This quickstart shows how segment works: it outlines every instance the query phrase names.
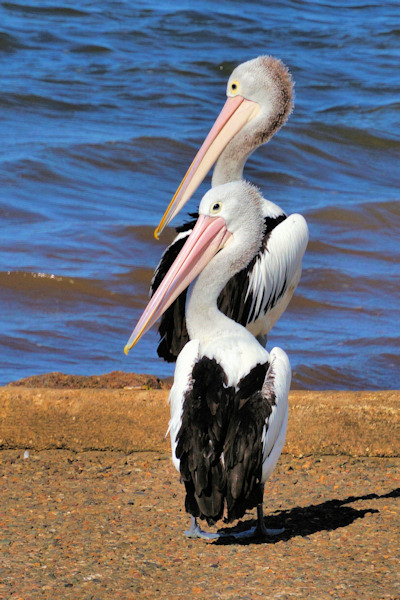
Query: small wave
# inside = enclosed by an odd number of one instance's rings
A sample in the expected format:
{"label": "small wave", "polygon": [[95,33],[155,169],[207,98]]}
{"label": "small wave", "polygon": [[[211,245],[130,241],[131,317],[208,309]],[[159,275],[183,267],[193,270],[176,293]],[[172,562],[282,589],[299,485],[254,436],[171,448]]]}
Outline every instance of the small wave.
{"label": "small wave", "polygon": [[69,102],[65,100],[42,96],[37,94],[9,93],[3,93],[0,97],[0,107],[19,107],[36,109],[37,107],[47,109],[59,112],[64,111],[64,112],[89,111],[102,107],[112,108],[116,108],[116,105],[100,104],[96,105],[92,103]]}
{"label": "small wave", "polygon": [[305,155],[315,156],[319,158],[327,160],[329,162],[335,162],[340,164],[347,165],[347,161],[342,158],[341,157],[327,151],[327,148],[323,149],[319,148],[318,146],[309,144],[304,142],[298,142],[293,139],[292,144],[301,151]]}
{"label": "small wave", "polygon": [[65,6],[53,6],[49,7],[41,6],[23,5],[10,2],[3,2],[2,5],[4,8],[14,12],[21,12],[26,14],[51,15],[66,17],[78,17],[87,16],[91,13]]}
{"label": "small wave", "polygon": [[366,295],[370,296],[373,289],[375,298],[388,296],[396,298],[399,295],[398,282],[387,277],[383,280],[379,272],[368,275],[364,275],[357,272],[353,274],[349,274],[334,268],[308,268],[303,271],[301,282],[302,287],[311,291],[315,294],[330,292],[338,293],[342,292],[346,293],[350,291],[352,295],[357,295],[361,298]]}
{"label": "small wave", "polygon": [[66,305],[74,304],[78,314],[82,303],[89,303],[96,307],[103,305],[107,306],[115,305],[119,307],[138,308],[143,309],[148,300],[148,292],[153,273],[152,269],[139,267],[118,275],[111,281],[102,281],[95,279],[61,276],[56,274],[41,272],[15,271],[0,271],[0,290],[11,293],[14,301],[20,299],[24,304],[28,301],[39,302],[44,309],[46,305],[53,307],[54,303],[62,303]]}
{"label": "small wave", "polygon": [[61,276],[49,273],[18,271],[4,271],[0,273],[0,288],[11,291],[15,294],[23,294],[23,299],[30,298],[36,301],[39,297],[44,304],[51,304],[56,298],[65,302],[76,302],[79,307],[79,301],[95,299],[96,303],[99,301],[104,304],[116,303],[128,306],[132,306],[131,297],[129,294],[118,293],[110,290],[97,280]]}
{"label": "small wave", "polygon": [[379,32],[376,34],[375,34],[377,37],[388,36],[400,37],[400,29],[398,28],[393,28],[395,29],[391,29]]}
{"label": "small wave", "polygon": [[314,210],[309,211],[308,216],[309,220],[321,223],[328,223],[331,228],[336,228],[341,231],[360,231],[362,232],[366,230],[382,232],[384,227],[386,232],[392,230],[397,232],[400,227],[400,214],[399,203],[396,201],[388,201],[384,202],[364,202],[363,204],[353,208],[348,208],[344,206],[328,206]]}
{"label": "small wave", "polygon": [[162,244],[154,238],[154,233],[155,227],[143,225],[144,226],[127,226],[119,229],[113,234],[117,238],[125,238],[134,239],[141,243],[149,244],[159,249],[164,248],[172,242],[176,235],[175,229],[171,227],[167,227],[163,233],[162,240]]}
{"label": "small wave", "polygon": [[123,274],[118,275],[116,286],[120,286],[124,289],[132,289],[132,294],[123,295],[122,297],[127,300],[126,305],[131,306],[141,306],[143,308],[148,299],[148,293],[153,273],[153,269],[142,267],[136,267],[131,270]]}
{"label": "small wave", "polygon": [[[166,138],[153,137],[155,138],[137,138],[133,142],[119,141],[107,141],[102,143],[76,144],[66,147],[58,147],[53,149],[53,153],[58,157],[69,158],[82,164],[86,164],[103,169],[116,170],[126,169],[130,171],[147,175],[159,175],[161,165],[176,170],[176,164],[171,164],[171,155],[183,157],[182,162],[189,156],[194,155],[194,147]],[[159,152],[155,161],[155,147]],[[184,174],[184,166],[181,173]]]}
{"label": "small wave", "polygon": [[14,162],[10,168],[10,169],[18,172],[19,178],[33,181],[60,184],[64,184],[70,181],[65,177],[51,168],[44,162],[36,160],[24,159]]}
{"label": "small wave", "polygon": [[62,43],[62,45],[65,41],[64,38],[58,35],[55,35],[55,32],[48,31],[44,30],[45,31],[40,31],[33,37],[34,41],[39,43],[40,44],[47,44]]}
{"label": "small wave", "polygon": [[342,312],[358,313],[361,311],[365,314],[376,314],[372,311],[369,311],[359,307],[342,306],[335,304],[332,302],[324,302],[321,300],[316,300],[312,298],[308,298],[302,295],[297,290],[290,303],[289,311],[294,313],[297,312],[302,315],[315,313],[319,311],[325,315],[324,320],[328,318],[329,311],[333,311],[336,316]]}
{"label": "small wave", "polygon": [[[400,108],[400,102],[387,102],[389,103],[384,103],[378,106],[368,107],[361,107],[356,110],[360,114],[374,114],[384,112],[388,110],[398,112]],[[352,107],[353,112],[355,107]]]}
{"label": "small wave", "polygon": [[118,170],[122,168],[126,168],[133,171],[138,171],[138,164],[142,158],[131,144],[121,141],[116,142],[110,141],[97,144],[78,144],[67,147],[54,148],[53,152],[57,157],[68,158],[74,161],[78,161],[80,165],[85,164],[103,169]]}
{"label": "small wave", "polygon": [[344,389],[355,390],[376,389],[380,386],[373,386],[369,382],[367,388],[364,379],[354,374],[351,369],[341,368],[335,368],[329,365],[323,365],[312,367],[305,365],[299,365],[293,370],[292,377],[292,389],[309,390],[317,390]]}
{"label": "small wave", "polygon": [[[343,342],[343,347],[359,348],[361,349],[369,347],[372,348],[376,347],[383,348],[391,347],[394,348],[399,347],[399,337],[383,337],[378,336],[374,337],[361,337],[348,339]],[[399,362],[399,357],[397,357],[395,361]]]}
{"label": "small wave", "polygon": [[85,45],[81,45],[75,46],[70,49],[70,52],[76,53],[89,54],[101,54],[108,53],[112,52],[112,49],[108,47],[92,44],[87,44]]}
{"label": "small wave", "polygon": [[46,221],[49,219],[38,212],[34,212],[15,207],[8,204],[2,204],[0,207],[0,218],[5,222],[6,220],[8,224],[13,224],[22,222],[31,224]]}
{"label": "small wave", "polygon": [[308,245],[308,253],[312,252],[319,256],[324,255],[332,256],[337,255],[347,255],[350,257],[360,257],[375,260],[381,260],[385,262],[398,264],[399,260],[398,253],[394,254],[388,254],[388,250],[384,247],[380,252],[375,246],[369,250],[364,250],[356,248],[352,246],[344,246],[330,243],[318,240],[311,240]]}
{"label": "small wave", "polygon": [[329,291],[333,292],[344,289],[352,289],[354,282],[354,277],[347,275],[336,269],[332,268],[320,268],[316,269],[312,268],[308,268],[303,271],[301,283],[304,288],[308,288],[315,291],[320,290]]}
{"label": "small wave", "polygon": [[386,150],[400,150],[400,141],[389,137],[375,135],[372,133],[353,127],[347,127],[339,125],[332,127],[326,125],[325,123],[313,122],[306,128],[304,132],[313,138],[324,142],[331,141],[342,144],[350,144],[363,147],[367,149]]}
{"label": "small wave", "polygon": [[[396,387],[398,388],[400,384],[399,378],[400,366],[400,356],[397,352],[395,353],[383,353],[379,355],[376,359],[378,365],[382,365],[385,369],[388,365],[388,367],[395,370],[395,381],[399,382]],[[399,340],[395,340],[394,348],[398,349],[399,345]]]}
{"label": "small wave", "polygon": [[10,34],[0,30],[0,52],[12,52],[18,49],[21,49],[26,47],[14,36]]}
{"label": "small wave", "polygon": [[[233,32],[238,26],[237,20],[229,13],[217,12],[212,15],[207,11],[185,9],[187,10],[172,10],[164,14],[160,20],[160,24],[163,29],[173,32],[178,37],[183,37],[202,34],[206,34],[210,39],[210,36],[218,36],[220,43],[223,43],[223,32],[229,31]],[[256,20],[246,15],[241,12],[240,19],[240,25],[241,31],[246,26],[252,25]],[[222,30],[218,25],[222,25]]]}

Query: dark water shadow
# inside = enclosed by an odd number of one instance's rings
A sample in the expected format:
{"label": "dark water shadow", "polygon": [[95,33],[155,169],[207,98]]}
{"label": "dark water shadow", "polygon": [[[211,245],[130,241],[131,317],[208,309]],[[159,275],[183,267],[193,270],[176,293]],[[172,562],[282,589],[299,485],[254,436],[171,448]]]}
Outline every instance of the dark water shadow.
{"label": "dark water shadow", "polygon": [[[264,518],[266,526],[271,529],[286,528],[282,534],[265,538],[236,539],[228,537],[218,539],[213,543],[220,545],[238,544],[242,545],[257,544],[273,544],[281,541],[285,541],[298,536],[305,537],[320,531],[331,531],[341,527],[346,527],[357,519],[364,518],[367,514],[379,513],[379,510],[370,508],[362,509],[357,509],[345,505],[357,501],[400,497],[400,488],[396,488],[390,492],[380,496],[373,493],[361,496],[351,496],[343,500],[335,499],[326,501],[322,503],[305,507],[295,507],[288,510],[284,510]],[[228,532],[237,533],[246,530],[256,525],[256,519],[248,521],[241,521],[234,527],[230,528]],[[220,529],[219,532],[227,533],[227,529]]]}

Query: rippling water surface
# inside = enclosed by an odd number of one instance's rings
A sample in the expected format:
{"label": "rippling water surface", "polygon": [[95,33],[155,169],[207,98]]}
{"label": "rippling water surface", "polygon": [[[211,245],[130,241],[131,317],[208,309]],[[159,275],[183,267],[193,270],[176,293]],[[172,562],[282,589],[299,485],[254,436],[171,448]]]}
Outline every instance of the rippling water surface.
{"label": "rippling water surface", "polygon": [[[186,169],[223,104],[227,77],[237,64],[260,54],[274,54],[288,65],[296,82],[296,107],[286,127],[249,159],[244,174],[287,212],[302,212],[310,226],[310,239],[301,282],[291,306],[269,335],[268,348],[278,344],[288,352],[293,367],[295,388],[326,389],[399,389],[400,348],[399,235],[400,8],[398,2],[362,1],[311,1],[241,2],[232,0],[164,3],[102,0],[19,2],[0,2],[0,217],[2,221],[0,264],[0,383],[54,370],[77,374],[98,374],[116,369],[170,375],[174,369],[156,357],[157,333],[152,330],[126,358],[121,351],[146,301],[149,281],[166,242],[172,239],[172,230],[157,243],[151,234]],[[209,179],[187,206],[194,211]]]}

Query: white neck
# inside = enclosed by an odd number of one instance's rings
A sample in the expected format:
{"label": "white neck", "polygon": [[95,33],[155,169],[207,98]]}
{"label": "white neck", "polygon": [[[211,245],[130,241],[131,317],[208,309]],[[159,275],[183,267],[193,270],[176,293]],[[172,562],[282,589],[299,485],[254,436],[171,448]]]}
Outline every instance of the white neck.
{"label": "white neck", "polygon": [[220,335],[241,335],[244,328],[225,315],[218,309],[217,302],[220,293],[232,276],[224,253],[220,252],[213,259],[203,270],[194,282],[189,289],[188,299],[186,309],[186,323],[190,339],[199,339],[201,343],[206,343],[211,339]]}
{"label": "white neck", "polygon": [[244,154],[239,148],[237,153],[236,150],[236,143],[231,150],[229,143],[227,147],[222,153],[216,163],[213,172],[211,185],[214,187],[228,182],[242,180],[244,167],[248,157],[253,150]]}
{"label": "white neck", "polygon": [[215,358],[224,370],[228,380],[228,386],[238,382],[253,366],[268,360],[268,354],[247,329],[226,316],[218,309],[217,302],[220,293],[231,277],[247,265],[258,249],[263,227],[254,229],[254,222],[250,221],[243,226],[242,231],[222,250],[216,254],[207,266],[203,270],[189,289],[186,311],[186,322],[189,338],[199,340],[201,353],[210,358]]}
{"label": "white neck", "polygon": [[279,128],[274,114],[273,106],[269,105],[262,109],[258,115],[233,137],[219,157],[215,165],[212,177],[212,187],[232,181],[237,181],[243,178],[243,174],[244,166],[249,156],[261,145],[267,142]]}

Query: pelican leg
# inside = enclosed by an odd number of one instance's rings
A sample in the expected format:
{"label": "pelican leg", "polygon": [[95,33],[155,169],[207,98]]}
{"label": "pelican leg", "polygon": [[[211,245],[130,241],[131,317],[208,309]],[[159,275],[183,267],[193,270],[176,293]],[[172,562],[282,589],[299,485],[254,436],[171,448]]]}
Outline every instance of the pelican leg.
{"label": "pelican leg", "polygon": [[267,339],[267,334],[263,335],[260,335],[256,336],[257,341],[259,342],[261,346],[265,348],[266,347]]}
{"label": "pelican leg", "polygon": [[[212,540],[224,538],[231,538],[240,540],[243,539],[247,539],[253,537],[263,537],[281,535],[285,530],[285,528],[275,529],[270,529],[265,526],[263,511],[263,506],[262,502],[257,507],[257,525],[247,530],[240,532],[221,531],[218,533],[209,533],[202,530],[198,524],[196,518],[192,516],[191,521],[190,529],[185,532],[186,537],[193,539],[199,539]],[[263,492],[264,489],[264,484],[261,484]]]}
{"label": "pelican leg", "polygon": [[258,536],[273,536],[282,534],[285,530],[284,528],[276,529],[269,529],[265,526],[263,512],[263,507],[262,503],[257,506],[257,525],[255,529],[255,534]]}
{"label": "pelican leg", "polygon": [[202,530],[198,524],[196,518],[192,516],[191,521],[190,529],[185,531],[185,536],[191,539],[195,539],[214,540],[223,538],[228,539],[228,538],[240,540],[247,539],[254,537],[260,537],[273,536],[282,534],[285,530],[284,528],[276,529],[270,529],[265,526],[263,514],[263,506],[261,504],[257,506],[257,525],[247,530],[240,532],[221,531],[217,533],[209,533]]}
{"label": "pelican leg", "polygon": [[215,535],[220,538],[232,538],[237,540],[248,539],[254,537],[260,537],[273,536],[282,534],[285,530],[284,528],[278,529],[270,529],[265,526],[263,514],[263,507],[262,503],[257,506],[257,525],[247,530],[240,532],[235,532],[237,533],[226,531]]}
{"label": "pelican leg", "polygon": [[217,539],[221,536],[217,533],[208,533],[202,530],[198,525],[196,517],[191,516],[191,522],[190,529],[185,532],[185,536],[191,539],[204,539],[208,540]]}
{"label": "pelican leg", "polygon": [[243,539],[253,537],[256,531],[256,527],[252,527],[251,529],[241,532],[237,533],[226,531],[221,531],[217,533],[209,533],[202,530],[199,526],[196,518],[192,516],[191,519],[191,525],[189,530],[185,531],[185,536],[191,539],[198,539],[213,540],[217,539],[226,538]]}

